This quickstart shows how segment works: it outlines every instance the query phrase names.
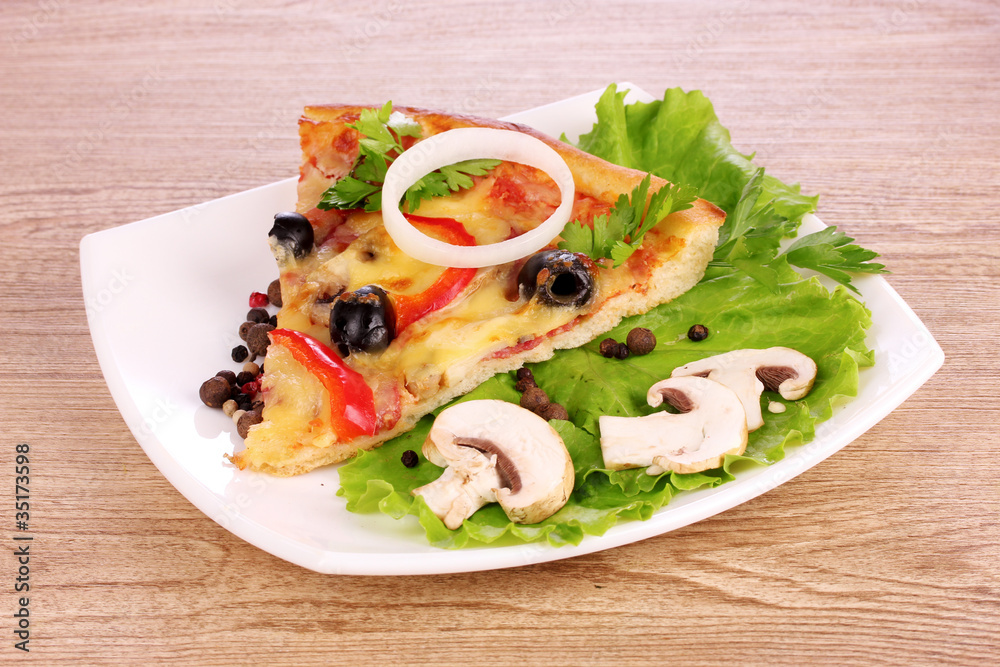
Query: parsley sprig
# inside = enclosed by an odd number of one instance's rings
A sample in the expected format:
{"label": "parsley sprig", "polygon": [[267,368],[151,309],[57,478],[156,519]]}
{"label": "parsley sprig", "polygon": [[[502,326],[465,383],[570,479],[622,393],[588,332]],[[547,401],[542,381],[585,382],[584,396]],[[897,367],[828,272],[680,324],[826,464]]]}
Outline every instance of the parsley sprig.
{"label": "parsley sprig", "polygon": [[773,205],[765,195],[764,168],[758,168],[744,187],[740,199],[720,233],[720,240],[710,265],[721,269],[729,266],[742,271],[774,290],[779,284],[777,263],[785,261],[794,266],[823,274],[857,293],[857,289],[852,283],[850,273],[887,273],[883,264],[870,261],[880,256],[875,252],[853,244],[854,239],[841,232],[834,226],[800,237],[783,252],[779,252],[780,239],[795,235],[797,226],[775,212]]}
{"label": "parsley sprig", "polygon": [[668,215],[689,208],[697,197],[697,191],[694,187],[679,185],[666,185],[655,192],[646,200],[652,178],[648,174],[629,195],[621,194],[608,213],[594,218],[592,225],[587,225],[578,220],[572,222],[565,227],[561,235],[563,240],[558,247],[564,250],[585,254],[595,260],[611,259],[615,268],[622,265],[640,246],[646,233]]}
{"label": "parsley sprig", "polygon": [[[356,124],[348,125],[363,135],[359,141],[359,156],[350,172],[325,191],[317,207],[324,210],[362,208],[367,211],[378,211],[382,209],[381,194],[386,172],[396,156],[403,152],[402,139],[406,137],[420,138],[421,125],[402,114],[393,112],[391,100],[379,109],[363,109]],[[406,191],[404,198],[409,211],[414,212],[423,200],[441,196],[473,186],[472,176],[482,176],[499,164],[500,160],[476,159],[463,161],[426,174]]]}

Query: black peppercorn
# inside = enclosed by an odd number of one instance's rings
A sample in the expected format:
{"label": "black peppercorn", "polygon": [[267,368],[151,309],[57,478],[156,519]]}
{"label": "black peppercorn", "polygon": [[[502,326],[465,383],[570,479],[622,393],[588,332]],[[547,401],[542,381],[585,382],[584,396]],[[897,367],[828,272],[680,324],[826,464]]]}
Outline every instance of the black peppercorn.
{"label": "black peppercorn", "polygon": [[247,314],[246,318],[247,322],[255,323],[263,323],[268,322],[270,315],[265,308],[256,307],[258,308],[252,308]]}
{"label": "black peppercorn", "polygon": [[236,373],[231,370],[220,370],[216,375],[216,376],[225,378],[231,386],[236,383]]}
{"label": "black peppercorn", "polygon": [[537,386],[533,373],[529,368],[521,367],[516,372],[516,378],[515,389],[519,392],[523,393],[529,388]]}
{"label": "black peppercorn", "polygon": [[536,412],[544,406],[549,404],[549,399],[545,391],[536,386],[530,387],[525,391],[520,400],[520,406],[531,411]]}
{"label": "black peppercorn", "polygon": [[607,358],[612,358],[616,356],[619,344],[613,338],[606,338],[601,341],[599,348],[599,351],[601,355]]}
{"label": "black peppercorn", "polygon": [[704,325],[696,324],[691,327],[688,332],[687,335],[689,339],[696,342],[704,340],[709,336],[709,330]]}
{"label": "black peppercorn", "polygon": [[270,340],[268,334],[270,331],[274,330],[274,326],[268,323],[259,323],[253,325],[250,329],[247,339],[247,345],[251,353],[257,356],[265,356]]}
{"label": "black peppercorn", "polygon": [[277,328],[277,317],[276,315],[272,315],[269,320],[268,323],[273,327]]}
{"label": "black peppercorn", "polygon": [[277,307],[281,307],[283,305],[280,287],[280,281],[276,279],[269,284],[267,290],[267,295],[271,304]]}
{"label": "black peppercorn", "polygon": [[561,405],[557,403],[550,403],[537,410],[538,415],[547,420],[557,419],[562,420],[568,420],[569,416],[567,410]]}
{"label": "black peppercorn", "polygon": [[535,380],[531,377],[527,377],[517,380],[515,385],[515,389],[519,392],[523,393],[529,389],[533,387],[537,387]]}
{"label": "black peppercorn", "polygon": [[629,332],[626,342],[628,348],[632,354],[639,355],[644,355],[649,353],[656,347],[656,337],[650,329],[640,327],[636,327]]}
{"label": "black peppercorn", "polygon": [[250,427],[260,423],[263,421],[261,413],[255,410],[251,410],[244,413],[237,422],[237,431],[240,437],[245,439],[247,437]]}
{"label": "black peppercorn", "polygon": [[618,359],[626,359],[630,354],[629,348],[627,344],[623,343],[618,343],[614,353],[614,357]]}
{"label": "black peppercorn", "polygon": [[251,410],[253,401],[251,396],[246,394],[240,393],[232,400],[235,400],[239,409],[246,411]]}
{"label": "black peppercorn", "polygon": [[247,371],[242,371],[236,375],[236,384],[241,387],[245,384],[252,381],[256,378],[256,375]]}
{"label": "black peppercorn", "polygon": [[408,468],[412,468],[418,465],[419,461],[418,455],[415,451],[411,450],[406,450],[401,457],[401,461],[404,466]]}
{"label": "black peppercorn", "polygon": [[240,363],[244,362],[248,358],[249,354],[248,350],[244,345],[240,345],[233,348],[231,355],[234,362]]}
{"label": "black peppercorn", "polygon": [[214,408],[221,408],[224,403],[231,398],[231,385],[227,379],[219,376],[214,376],[203,383],[200,388],[199,393],[200,398],[205,405]]}

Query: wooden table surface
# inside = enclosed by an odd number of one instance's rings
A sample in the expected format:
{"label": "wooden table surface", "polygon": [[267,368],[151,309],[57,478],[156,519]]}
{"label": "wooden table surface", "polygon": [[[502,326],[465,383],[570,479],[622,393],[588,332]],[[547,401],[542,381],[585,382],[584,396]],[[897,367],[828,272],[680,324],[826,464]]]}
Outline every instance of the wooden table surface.
{"label": "wooden table surface", "polygon": [[[497,2],[150,1],[131,3],[54,0],[7,0],[0,7],[0,311],[4,320],[0,369],[3,564],[0,579],[0,662],[31,658],[42,663],[367,664],[996,664],[1000,657],[1000,371],[1000,213],[1000,6],[989,0],[802,3],[785,0],[685,3]],[[322,576],[246,544],[201,513],[164,479],[131,435],[110,396],[91,344],[81,288],[78,244],[84,235],[289,177],[297,170],[296,116],[306,103],[393,101],[496,117],[599,88],[614,80],[630,81],[657,95],[670,86],[705,90],[741,151],[755,151],[769,172],[821,195],[819,215],[882,254],[892,273],[887,279],[926,324],[947,355],[944,367],[890,416],[831,458],[761,497],[700,523],[645,541],[577,558],[506,570],[432,576]],[[18,443],[31,446],[30,593],[17,593],[14,466]],[[21,597],[29,597],[30,653],[14,648]],[[153,350],[169,373],[173,350]]]}

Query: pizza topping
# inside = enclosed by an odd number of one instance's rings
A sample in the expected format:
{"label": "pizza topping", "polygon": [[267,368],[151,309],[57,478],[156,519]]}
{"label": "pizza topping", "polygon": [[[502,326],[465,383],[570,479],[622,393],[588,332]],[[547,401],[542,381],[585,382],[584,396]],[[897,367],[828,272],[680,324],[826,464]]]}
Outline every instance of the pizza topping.
{"label": "pizza topping", "polygon": [[[543,141],[525,133],[489,128],[456,128],[432,136],[416,144],[393,161],[386,172],[382,194],[382,210],[385,227],[399,248],[412,257],[431,264],[463,268],[477,268],[513,262],[546,246],[562,231],[572,211],[575,189],[573,176],[562,157]],[[558,186],[562,199],[555,211],[543,222],[532,230],[498,243],[469,247],[462,247],[430,237],[414,227],[399,210],[399,202],[409,188],[429,172],[469,158],[488,158],[511,161],[535,167],[547,173]]]}
{"label": "pizza topping", "polygon": [[[441,308],[449,303],[464,290],[476,275],[476,268],[447,268],[430,287],[416,295],[395,295],[393,299],[396,313],[396,332],[401,331],[427,314]],[[418,216],[407,216],[411,222],[434,232],[457,246],[475,246],[475,238],[466,231],[465,227],[455,220],[446,218],[430,218]]]}
{"label": "pizza topping", "polygon": [[272,342],[285,348],[299,364],[320,381],[328,393],[332,425],[338,438],[347,439],[376,433],[378,428],[372,390],[361,375],[346,365],[333,351],[311,336],[294,330],[277,329],[269,333]]}
{"label": "pizza topping", "polygon": [[516,523],[536,523],[549,517],[564,505],[573,489],[574,473],[572,461],[561,438],[542,418],[513,404],[495,400],[474,400],[460,403],[441,412],[436,419],[423,446],[423,454],[432,464],[447,468],[436,481],[413,490],[413,494],[423,497],[428,507],[452,530],[459,528],[464,520],[487,503],[498,502],[510,520]]}
{"label": "pizza topping", "polygon": [[599,421],[601,450],[605,464],[609,469],[618,470],[647,466],[647,474],[658,475],[668,470],[680,473],[692,473],[719,467],[727,454],[740,454],[745,450],[748,440],[746,416],[739,396],[725,385],[701,377],[691,376],[670,378],[656,383],[647,391],[647,403],[655,408],[666,402],[676,409],[679,413],[661,412],[639,417],[600,416]]}
{"label": "pizza topping", "polygon": [[396,320],[392,303],[384,290],[375,285],[369,285],[352,292],[344,292],[334,301],[329,324],[331,340],[336,345],[342,356],[346,357],[353,351],[382,352],[396,336]]}
{"label": "pizza topping", "polygon": [[525,263],[518,275],[518,284],[525,297],[531,299],[536,293],[540,300],[548,305],[580,307],[585,306],[592,298],[595,290],[593,274],[583,260],[580,255],[561,250],[549,250],[535,254]]}
{"label": "pizza topping", "polygon": [[[362,208],[367,211],[377,211],[381,209],[382,187],[388,166],[423,133],[419,123],[402,113],[394,111],[391,100],[378,109],[368,108],[361,110],[357,122],[346,126],[362,136],[357,142],[358,156],[349,173],[340,177],[334,185],[323,192],[318,208],[326,210]],[[409,210],[415,211],[421,200],[444,195],[472,185],[471,175],[481,176],[498,164],[498,160],[484,160],[480,159],[442,166],[436,171],[424,175],[408,188],[405,195]]]}
{"label": "pizza topping", "polygon": [[671,377],[701,376],[725,385],[736,393],[742,402],[745,410],[748,429],[754,431],[763,425],[760,397],[764,389],[778,392],[786,400],[797,400],[805,396],[811,389],[818,371],[815,362],[807,356],[795,350],[784,347],[773,347],[766,349],[744,349],[717,355],[696,361],[674,370]]}
{"label": "pizza topping", "polygon": [[279,259],[282,253],[289,253],[297,259],[301,259],[310,253],[314,244],[314,234],[313,227],[305,216],[295,212],[282,212],[274,215],[274,223],[269,233],[272,245],[272,250]]}

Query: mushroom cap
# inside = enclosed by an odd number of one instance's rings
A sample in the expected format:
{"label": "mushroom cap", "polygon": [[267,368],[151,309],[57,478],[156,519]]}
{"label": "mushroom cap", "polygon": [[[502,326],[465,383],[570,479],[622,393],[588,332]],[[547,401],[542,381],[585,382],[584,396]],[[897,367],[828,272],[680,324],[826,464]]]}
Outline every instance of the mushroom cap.
{"label": "mushroom cap", "polygon": [[629,418],[606,416],[599,417],[602,452],[606,467],[618,470],[637,467],[648,467],[648,474],[658,474],[666,469],[681,473],[699,472],[721,466],[727,454],[742,454],[748,442],[746,419],[742,403],[734,391],[719,383],[697,376],[668,378],[655,384],[647,392],[647,400],[654,408],[666,402],[678,409],[680,413],[661,412],[646,416]]}
{"label": "mushroom cap", "polygon": [[725,385],[737,393],[744,405],[748,429],[753,432],[764,424],[759,398],[764,390],[777,391],[786,400],[797,400],[803,398],[811,389],[816,378],[817,368],[815,362],[807,356],[793,349],[781,346],[764,349],[742,349],[702,359],[678,368],[672,372],[671,377],[696,376],[705,377]]}
{"label": "mushroom cap", "polygon": [[[484,502],[498,502],[511,521],[518,523],[535,523],[552,515],[564,505],[573,489],[574,473],[572,461],[560,436],[543,418],[517,405],[498,400],[474,400],[463,402],[446,409],[438,415],[423,445],[424,456],[433,464],[452,469],[463,480],[464,494],[473,486],[483,486],[474,479],[489,474],[495,475],[490,485],[479,494]],[[428,500],[426,490],[435,482],[413,491]]]}

